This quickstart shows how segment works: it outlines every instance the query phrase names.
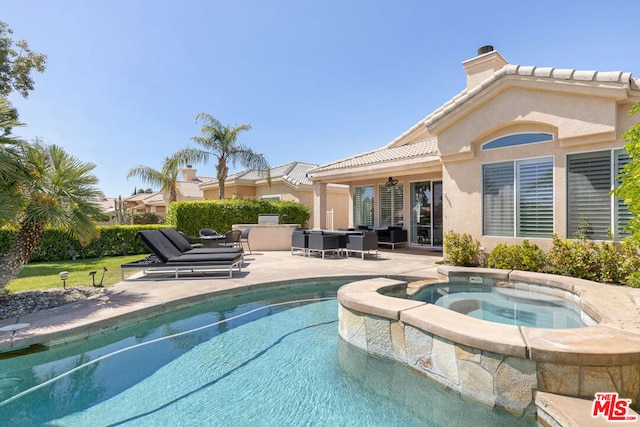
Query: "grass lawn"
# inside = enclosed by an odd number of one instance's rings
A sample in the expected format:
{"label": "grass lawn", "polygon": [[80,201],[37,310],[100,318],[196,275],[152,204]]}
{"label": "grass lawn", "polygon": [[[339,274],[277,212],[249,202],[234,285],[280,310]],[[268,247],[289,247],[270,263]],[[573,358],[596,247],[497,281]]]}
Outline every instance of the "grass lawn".
{"label": "grass lawn", "polygon": [[[6,286],[5,290],[11,293],[54,288],[63,288],[63,283],[59,276],[59,272],[66,271],[70,274],[66,282],[66,286],[92,286],[93,282],[89,272],[96,271],[95,278],[97,284],[99,284],[103,273],[103,266],[108,270],[104,273],[103,286],[109,286],[121,281],[120,265],[125,263],[142,259],[145,255],[131,255],[133,256],[111,257],[58,261],[54,262],[31,263],[26,265],[17,277]],[[125,278],[137,272],[137,270],[129,270],[125,272]]]}

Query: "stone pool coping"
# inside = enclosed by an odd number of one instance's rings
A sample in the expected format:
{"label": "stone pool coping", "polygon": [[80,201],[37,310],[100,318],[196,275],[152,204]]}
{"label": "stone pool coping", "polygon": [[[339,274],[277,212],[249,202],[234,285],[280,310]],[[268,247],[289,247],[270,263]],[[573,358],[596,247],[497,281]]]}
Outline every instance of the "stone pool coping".
{"label": "stone pool coping", "polygon": [[406,286],[406,282],[381,278],[356,282],[343,286],[338,293],[338,300],[342,306],[360,312],[405,323],[454,342],[483,350],[540,362],[577,365],[628,365],[640,363],[640,315],[638,303],[620,288],[568,277],[518,271],[440,266],[437,272],[444,277],[463,276],[489,276],[496,279],[517,282],[530,282],[567,291],[578,296],[581,309],[599,323],[593,326],[567,329],[546,329],[505,325],[474,318],[431,304],[387,296],[381,293],[400,289]]}

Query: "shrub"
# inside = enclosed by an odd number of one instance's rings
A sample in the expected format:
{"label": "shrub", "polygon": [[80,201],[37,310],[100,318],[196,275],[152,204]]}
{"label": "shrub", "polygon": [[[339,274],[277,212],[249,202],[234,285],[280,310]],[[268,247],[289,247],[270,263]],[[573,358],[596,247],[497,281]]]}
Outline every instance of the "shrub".
{"label": "shrub", "polygon": [[640,287],[640,248],[637,240],[631,238],[627,238],[622,242],[621,247],[622,254],[621,259],[621,267],[623,278],[621,282],[629,285],[633,287]]}
{"label": "shrub", "polygon": [[582,239],[580,240],[570,240],[560,239],[557,235],[553,235],[553,248],[547,253],[548,263],[545,271],[550,273],[580,278],[590,280],[599,281],[601,276],[601,264],[600,251],[598,247],[594,242]]}
{"label": "shrub", "polygon": [[628,274],[623,270],[623,258],[615,243],[602,241],[596,251],[600,264],[600,272],[599,281],[605,283],[622,283]]}
{"label": "shrub", "polygon": [[468,266],[477,265],[476,259],[479,247],[479,242],[476,240],[474,241],[471,235],[464,233],[465,234],[460,234],[453,231],[449,231],[444,234],[444,249],[446,256],[445,263],[457,266]]}
{"label": "shrub", "polygon": [[159,224],[163,222],[164,217],[155,213],[146,212],[141,213],[137,213],[133,215],[133,224],[139,225],[152,224]]}
{"label": "shrub", "polygon": [[488,258],[488,267],[493,268],[508,269],[528,271],[539,271],[544,267],[546,259],[544,251],[534,244],[531,244],[525,239],[522,244],[509,246],[502,244],[497,245],[491,252]]}

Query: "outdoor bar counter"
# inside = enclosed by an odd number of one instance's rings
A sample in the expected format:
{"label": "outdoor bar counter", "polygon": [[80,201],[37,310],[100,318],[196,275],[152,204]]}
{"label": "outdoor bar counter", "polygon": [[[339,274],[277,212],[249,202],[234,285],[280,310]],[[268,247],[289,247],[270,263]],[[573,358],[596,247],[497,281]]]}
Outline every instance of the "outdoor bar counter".
{"label": "outdoor bar counter", "polygon": [[[234,224],[231,228],[241,230],[246,228],[250,228],[249,237],[249,244],[252,251],[261,250],[265,251],[274,250],[291,250],[291,237],[294,230],[301,226],[298,224]],[[247,251],[246,244],[245,251]]]}

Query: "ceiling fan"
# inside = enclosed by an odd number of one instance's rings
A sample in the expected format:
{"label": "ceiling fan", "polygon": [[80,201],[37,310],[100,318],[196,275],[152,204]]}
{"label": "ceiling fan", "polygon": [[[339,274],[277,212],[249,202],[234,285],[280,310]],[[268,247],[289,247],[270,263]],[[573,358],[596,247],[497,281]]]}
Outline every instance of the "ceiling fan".
{"label": "ceiling fan", "polygon": [[395,186],[398,182],[398,180],[397,179],[393,179],[393,177],[389,177],[387,182],[385,184],[386,187],[390,187]]}

